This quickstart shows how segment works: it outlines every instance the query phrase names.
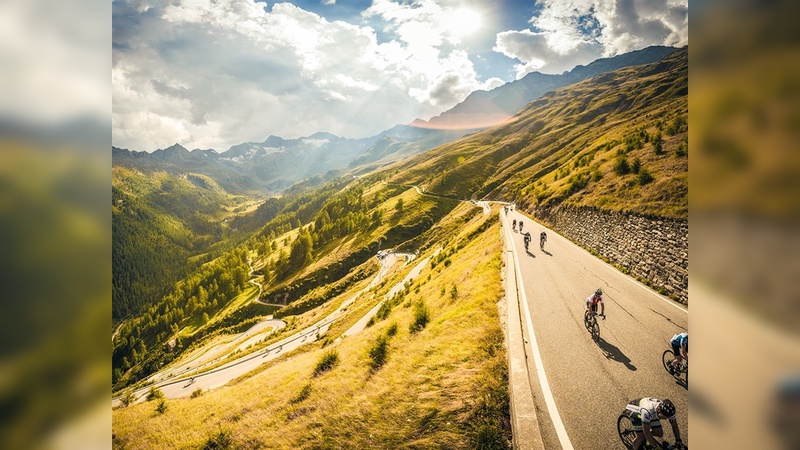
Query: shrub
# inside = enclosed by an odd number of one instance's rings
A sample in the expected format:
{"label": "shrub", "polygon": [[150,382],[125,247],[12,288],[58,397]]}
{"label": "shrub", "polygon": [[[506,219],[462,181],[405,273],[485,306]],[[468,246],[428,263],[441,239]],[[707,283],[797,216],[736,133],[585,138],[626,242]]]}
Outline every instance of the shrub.
{"label": "shrub", "polygon": [[157,399],[162,399],[164,396],[163,392],[155,386],[151,386],[149,391],[146,397],[146,400],[149,401]]}
{"label": "shrub", "polygon": [[129,406],[134,401],[135,397],[134,393],[132,389],[125,389],[127,390],[123,391],[120,397],[120,401],[122,406],[125,407]]}
{"label": "shrub", "polygon": [[203,445],[202,450],[222,450],[227,449],[232,447],[233,441],[231,437],[231,432],[227,430],[221,430],[209,437],[205,444]]}
{"label": "shrub", "polygon": [[647,184],[653,181],[654,179],[653,177],[647,169],[643,168],[641,170],[640,168],[638,179],[640,184],[643,185]]}
{"label": "shrub", "polygon": [[631,172],[635,174],[638,174],[641,167],[641,161],[637,156],[633,161],[631,165]]}
{"label": "shrub", "polygon": [[191,397],[192,398],[196,398],[200,396],[204,393],[203,389],[198,387],[197,389],[192,392]]}
{"label": "shrub", "polygon": [[429,312],[427,308],[423,302],[420,302],[415,305],[414,319],[409,328],[409,331],[413,334],[425,328],[430,319]]}
{"label": "shrub", "polygon": [[295,397],[290,400],[291,404],[296,404],[301,402],[307,399],[310,395],[312,389],[311,388],[311,384],[309,383],[303,387]]}
{"label": "shrub", "polygon": [[339,356],[338,352],[334,350],[330,350],[324,354],[316,366],[314,371],[313,376],[316,377],[322,374],[331,370],[339,361]]}
{"label": "shrub", "polygon": [[161,398],[156,408],[156,411],[161,414],[165,413],[167,409],[167,405],[165,399]]}
{"label": "shrub", "polygon": [[380,335],[368,351],[368,354],[371,360],[370,367],[371,371],[376,371],[385,363],[388,352],[388,337],[385,335]]}
{"label": "shrub", "polygon": [[619,157],[614,167],[614,170],[617,175],[627,175],[630,171],[630,167],[626,158],[624,157]]}
{"label": "shrub", "polygon": [[676,156],[681,157],[685,156],[688,154],[688,150],[687,146],[685,142],[681,142],[681,143],[677,148],[675,151]]}
{"label": "shrub", "polygon": [[450,292],[451,299],[455,300],[458,296],[458,292],[457,287],[454,283],[453,285]]}
{"label": "shrub", "polygon": [[397,333],[398,327],[396,323],[393,323],[388,327],[387,332],[387,336],[391,337],[396,335]]}

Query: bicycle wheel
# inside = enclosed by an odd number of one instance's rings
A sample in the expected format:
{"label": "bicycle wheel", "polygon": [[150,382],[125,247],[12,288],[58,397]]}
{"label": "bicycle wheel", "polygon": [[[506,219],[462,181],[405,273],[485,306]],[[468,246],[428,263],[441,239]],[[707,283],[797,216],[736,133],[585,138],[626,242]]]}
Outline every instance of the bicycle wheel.
{"label": "bicycle wheel", "polygon": [[596,321],[592,324],[591,333],[592,337],[594,341],[595,341],[599,340],[600,334],[600,329],[599,325]]}
{"label": "bicycle wheel", "polygon": [[625,414],[621,414],[618,418],[618,424],[617,422],[618,432],[620,438],[627,449],[632,450],[635,437],[635,433],[631,419]]}
{"label": "bicycle wheel", "polygon": [[662,355],[662,362],[666,371],[671,374],[672,374],[670,368],[672,364],[675,359],[675,356],[672,350],[665,350],[663,354]]}

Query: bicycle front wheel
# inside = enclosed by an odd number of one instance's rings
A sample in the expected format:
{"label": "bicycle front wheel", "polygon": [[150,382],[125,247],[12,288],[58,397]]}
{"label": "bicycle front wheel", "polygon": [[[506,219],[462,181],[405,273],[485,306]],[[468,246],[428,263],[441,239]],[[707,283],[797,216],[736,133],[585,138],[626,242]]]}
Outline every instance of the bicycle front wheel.
{"label": "bicycle front wheel", "polygon": [[672,350],[665,350],[663,354],[662,355],[662,362],[666,371],[671,374],[672,373],[670,369],[674,360],[675,360],[675,356]]}
{"label": "bicycle front wheel", "polygon": [[600,331],[599,324],[595,321],[592,325],[591,332],[593,340],[595,341],[599,340],[600,335]]}
{"label": "bicycle front wheel", "polygon": [[621,414],[618,418],[618,424],[617,422],[618,432],[620,438],[627,449],[632,450],[634,441],[636,436],[631,419],[625,414]]}

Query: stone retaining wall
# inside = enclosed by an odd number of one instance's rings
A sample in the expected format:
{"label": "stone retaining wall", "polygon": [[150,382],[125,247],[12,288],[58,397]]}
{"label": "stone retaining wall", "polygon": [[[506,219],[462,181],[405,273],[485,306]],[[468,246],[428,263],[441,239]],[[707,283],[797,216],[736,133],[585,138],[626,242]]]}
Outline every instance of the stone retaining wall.
{"label": "stone retaining wall", "polygon": [[535,210],[535,217],[549,223],[553,229],[579,245],[603,257],[612,263],[621,267],[635,277],[650,284],[654,289],[679,301],[684,304],[688,304],[688,220],[657,218],[650,218],[634,214],[611,212],[585,207],[574,207],[562,205],[554,210],[547,211]]}

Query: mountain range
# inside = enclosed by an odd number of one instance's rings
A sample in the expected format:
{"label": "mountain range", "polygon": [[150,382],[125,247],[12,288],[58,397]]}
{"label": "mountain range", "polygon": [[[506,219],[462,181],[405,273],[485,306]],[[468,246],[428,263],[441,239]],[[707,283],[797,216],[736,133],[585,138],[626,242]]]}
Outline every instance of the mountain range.
{"label": "mountain range", "polygon": [[533,72],[520,79],[488,91],[474,91],[465,100],[449,110],[427,121],[418,119],[407,125],[398,125],[369,138],[355,139],[343,138],[330,133],[321,132],[292,140],[270,135],[264,142],[248,142],[232,146],[225,152],[208,149],[189,150],[178,144],[151,153],[112,147],[112,164],[147,171],[166,171],[180,173],[195,173],[209,176],[228,192],[254,194],[279,192],[301,180],[322,176],[329,178],[357,168],[356,173],[365,172],[426,151],[488,127],[506,122],[518,111],[547,92],[621,68],[656,62],[677,49],[670,47],[654,46],[610,58],[600,59],[585,66],[579,66],[560,75],[552,75]]}

